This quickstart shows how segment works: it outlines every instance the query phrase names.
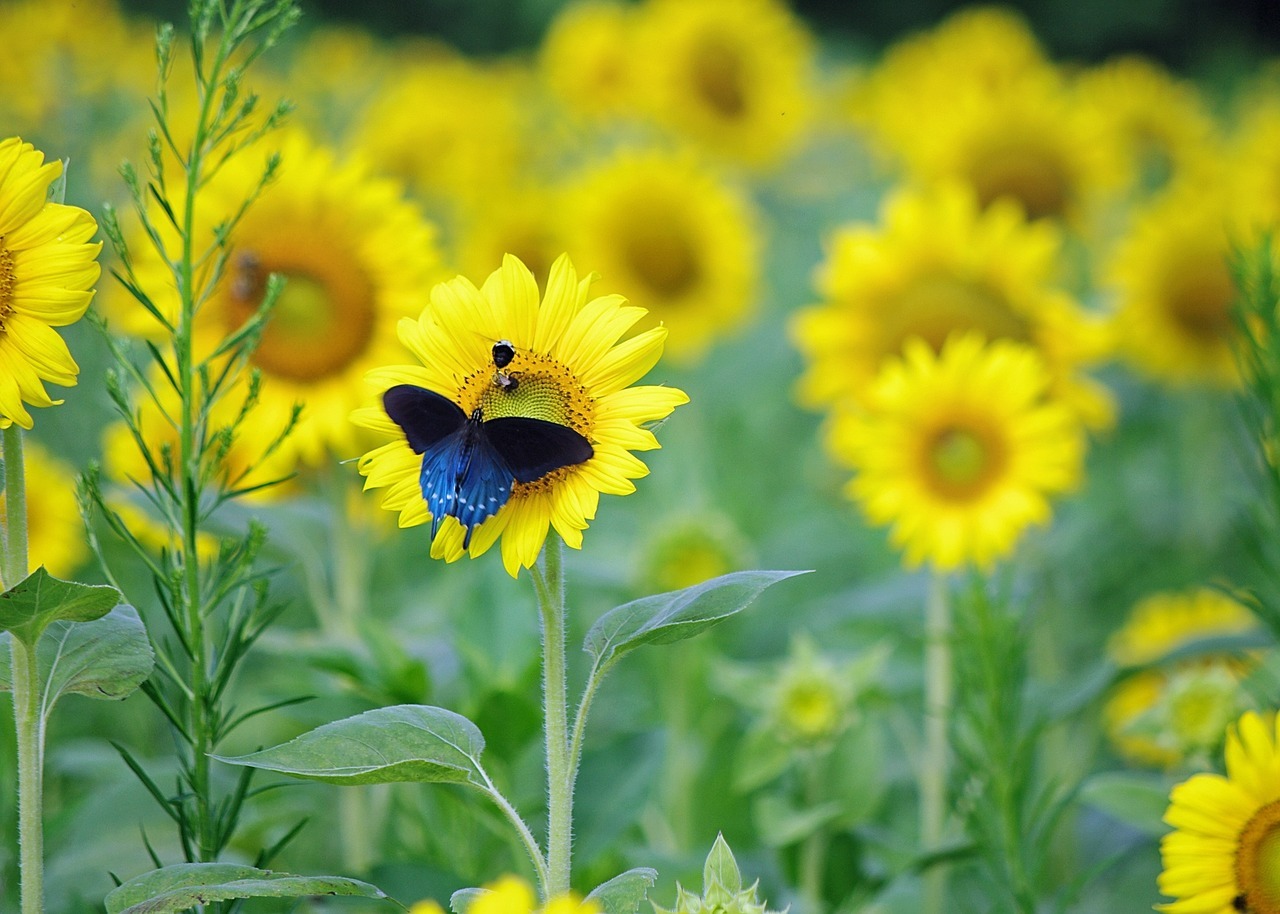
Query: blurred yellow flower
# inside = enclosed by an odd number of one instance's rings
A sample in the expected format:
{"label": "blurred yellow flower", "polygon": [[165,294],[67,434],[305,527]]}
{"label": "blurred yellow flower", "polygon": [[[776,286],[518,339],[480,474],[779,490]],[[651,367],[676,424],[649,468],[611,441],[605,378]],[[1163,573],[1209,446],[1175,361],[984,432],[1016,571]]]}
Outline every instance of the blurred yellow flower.
{"label": "blurred yellow flower", "polygon": [[772,723],[786,742],[797,745],[813,746],[830,743],[854,720],[857,679],[850,663],[839,663],[820,653],[812,638],[803,635],[792,638],[788,656],[778,669],[768,695],[766,710]]}
{"label": "blurred yellow flower", "polygon": [[761,242],[757,214],[748,197],[688,152],[625,150],[586,172],[571,184],[566,214],[571,233],[571,251],[576,261],[593,263],[630,302],[649,311],[651,323],[662,322],[673,331],[668,353],[677,360],[695,360],[721,336],[739,328],[754,305],[760,269]]}
{"label": "blurred yellow flower", "polygon": [[23,403],[45,408],[63,402],[50,399],[43,382],[74,386],[79,370],[64,341],[52,328],[77,322],[90,303],[100,270],[97,259],[102,244],[88,241],[98,230],[92,215],[78,207],[46,201],[49,188],[62,172],[61,161],[44,163],[44,154],[15,137],[0,140],[0,429],[15,423],[29,430],[34,422]]}
{"label": "blurred yellow flower", "polygon": [[[467,910],[468,914],[601,914],[601,908],[595,900],[583,899],[571,892],[551,899],[542,907],[538,907],[536,895],[528,883],[518,877],[505,875],[489,883],[475,896]],[[423,900],[410,907],[410,914],[445,914],[440,905],[433,900]]]}
{"label": "blurred yellow flower", "polygon": [[1175,829],[1161,840],[1162,871],[1158,880],[1160,892],[1176,900],[1156,907],[1171,914],[1272,914],[1280,910],[1280,860],[1276,857],[1280,835],[1280,737],[1276,716],[1248,711],[1227,732],[1225,753],[1226,775],[1199,773],[1174,788],[1163,820]]}
{"label": "blurred yellow flower", "polygon": [[712,510],[700,509],[684,518],[664,516],[660,529],[643,545],[639,578],[650,589],[661,592],[678,590],[745,567],[749,567],[750,546],[728,518]]}
{"label": "blurred yellow flower", "polygon": [[1233,346],[1236,333],[1232,309],[1236,294],[1228,262],[1232,238],[1245,226],[1246,218],[1221,182],[1179,181],[1150,203],[1134,213],[1131,226],[1104,268],[1105,281],[1115,291],[1115,335],[1119,351],[1140,370],[1157,379],[1174,383],[1205,383],[1232,387],[1239,381]]}
{"label": "blurred yellow flower", "polygon": [[936,354],[953,332],[976,331],[988,340],[1009,340],[1035,346],[1049,369],[1052,390],[1093,428],[1109,424],[1114,409],[1105,389],[1079,374],[1080,366],[1101,356],[1107,341],[1099,323],[1089,318],[1056,282],[1061,241],[1057,227],[1045,222],[1028,223],[1015,205],[1003,201],[981,211],[974,193],[962,185],[950,182],[924,190],[901,189],[885,199],[879,225],[857,223],[841,227],[827,245],[828,255],[819,269],[817,284],[823,302],[797,314],[790,329],[808,364],[798,386],[800,400],[816,408],[865,400],[873,379],[887,361],[901,356],[910,340],[924,341]]}
{"label": "blurred yellow flower", "polygon": [[[391,360],[399,350],[395,337],[395,321],[418,311],[423,293],[442,274],[433,226],[402,197],[398,184],[374,175],[365,161],[355,156],[344,161],[295,132],[283,138],[282,163],[277,176],[234,227],[227,271],[201,310],[196,333],[202,353],[210,353],[230,333],[242,326],[262,303],[269,274],[280,273],[286,281],[250,361],[265,380],[253,421],[242,429],[246,449],[261,452],[289,422],[295,403],[306,405],[300,423],[278,453],[286,472],[299,462],[314,467],[332,455],[349,456],[363,446],[346,417],[360,402],[360,380],[368,369]],[[244,153],[233,158],[206,188],[198,217],[197,246],[212,243],[214,226],[237,211],[261,174],[261,158]],[[169,269],[149,246],[133,245],[139,282],[161,309],[176,310],[177,302]],[[155,332],[148,315],[130,300],[115,307],[129,329],[141,333]]]}
{"label": "blurred yellow flower", "polygon": [[[1173,766],[1215,747],[1228,723],[1240,713],[1244,697],[1239,685],[1250,664],[1243,658],[1218,653],[1186,659],[1171,667],[1142,670],[1122,680],[1111,692],[1102,713],[1109,737],[1124,756],[1146,765]],[[1107,654],[1119,667],[1137,667],[1155,663],[1180,648],[1203,639],[1246,633],[1258,629],[1256,618],[1246,607],[1217,590],[1203,588],[1181,593],[1157,593],[1144,598],[1134,608],[1124,626],[1108,642]]]}
{"label": "blurred yellow flower", "polygon": [[1050,377],[1035,350],[1005,339],[986,344],[980,334],[972,332],[949,338],[938,354],[918,338],[906,341],[904,357],[887,362],[874,383],[865,409],[836,413],[830,433],[830,446],[837,457],[856,471],[848,490],[873,524],[891,524],[890,541],[903,551],[908,568],[926,562],[942,572],[972,564],[985,569],[1011,552],[1026,527],[1050,519],[1049,497],[1072,489],[1079,483],[1085,438],[1079,422],[1064,405],[1046,398]]}
{"label": "blurred yellow flower", "polygon": [[[580,549],[583,532],[595,515],[600,493],[625,495],[635,490],[631,480],[648,474],[647,466],[631,453],[660,447],[647,424],[664,418],[689,398],[670,386],[632,386],[657,363],[668,331],[661,326],[617,342],[645,313],[616,294],[587,299],[594,275],[581,280],[565,255],[556,260],[541,301],[532,273],[510,255],[479,289],[463,276],[433,287],[430,304],[417,321],[406,319],[399,324],[400,340],[421,363],[376,369],[366,376],[380,404],[358,410],[351,417],[357,425],[373,430],[390,442],[366,453],[358,463],[367,489],[388,487],[381,506],[399,513],[401,528],[431,521],[421,480],[424,457],[409,446],[405,433],[388,415],[380,397],[394,385],[409,384],[432,391],[459,405],[465,415],[534,417],[572,429],[592,444],[592,455],[585,462],[564,466],[532,482],[513,484],[508,501],[471,531],[451,516],[443,518],[431,547],[431,556],[453,562],[467,551],[476,558],[501,539],[504,568],[512,575],[536,561],[552,525],[569,546]],[[509,341],[514,354],[501,371],[518,385],[497,384],[493,348],[498,341]]]}
{"label": "blurred yellow flower", "polygon": [[479,278],[490,272],[494,263],[500,263],[504,254],[511,253],[527,266],[541,285],[545,285],[554,259],[569,248],[569,228],[564,212],[564,195],[560,189],[530,182],[511,185],[494,182],[488,189],[469,200],[459,203],[454,234],[454,261],[462,275]]}
{"label": "blurred yellow flower", "polygon": [[1246,94],[1241,103],[1242,121],[1232,143],[1230,154],[1230,168],[1238,184],[1238,191],[1242,205],[1257,212],[1251,214],[1256,226],[1272,229],[1280,220],[1280,63],[1273,64],[1270,79]]}
{"label": "blurred yellow flower", "polygon": [[724,158],[759,167],[773,165],[802,140],[811,120],[813,48],[811,36],[783,3],[772,0],[650,0],[640,8],[633,62],[641,108],[659,123]]}
{"label": "blurred yellow flower", "polygon": [[[24,444],[24,460],[29,572],[42,565],[55,577],[67,578],[81,566],[88,555],[88,544],[76,497],[75,470],[33,440],[27,439]],[[5,514],[5,495],[0,491],[0,518]]]}
{"label": "blurred yellow flower", "polygon": [[580,0],[561,8],[543,40],[539,55],[540,72],[551,90],[572,113],[588,117],[600,117],[634,113],[634,7],[612,0]]}

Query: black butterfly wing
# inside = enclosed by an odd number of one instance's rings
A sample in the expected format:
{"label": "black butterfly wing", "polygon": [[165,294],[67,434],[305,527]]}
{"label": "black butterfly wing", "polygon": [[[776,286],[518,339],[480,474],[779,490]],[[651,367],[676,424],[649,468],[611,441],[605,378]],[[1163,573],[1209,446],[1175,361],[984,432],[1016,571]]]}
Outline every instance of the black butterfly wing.
{"label": "black butterfly wing", "polygon": [[571,428],[544,420],[525,417],[501,417],[484,422],[483,431],[496,452],[505,462],[518,482],[531,483],[560,468],[582,463],[593,457],[594,449],[587,439]]}
{"label": "black butterfly wing", "polygon": [[460,407],[447,398],[435,392],[413,385],[402,384],[391,388],[383,394],[383,405],[388,415],[404,432],[414,453],[422,453],[460,429],[468,419]]}

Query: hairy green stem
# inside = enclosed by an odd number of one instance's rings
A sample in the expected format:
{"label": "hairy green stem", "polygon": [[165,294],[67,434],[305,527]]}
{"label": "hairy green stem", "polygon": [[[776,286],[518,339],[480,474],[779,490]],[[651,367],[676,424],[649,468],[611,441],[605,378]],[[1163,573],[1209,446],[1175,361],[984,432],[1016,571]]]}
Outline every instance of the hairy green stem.
{"label": "hairy green stem", "polygon": [[545,900],[565,894],[570,888],[572,831],[572,807],[576,765],[571,764],[568,728],[565,611],[561,542],[554,533],[549,536],[538,562],[532,572],[542,622],[544,703],[549,816],[547,863],[548,875]]}
{"label": "hairy green stem", "polygon": [[541,895],[545,898],[549,897],[549,877],[547,863],[540,846],[525,822],[512,805],[493,783],[486,771],[480,771],[486,785],[484,790],[503,814],[514,827],[536,871]]}
{"label": "hairy green stem", "polygon": [[[951,616],[945,576],[936,572],[931,576],[926,603],[924,670],[924,753],[919,776],[921,849],[927,853],[937,850],[941,843],[946,812],[949,719],[952,701],[952,647]],[[934,863],[924,874],[923,913],[940,914],[944,909],[946,874],[941,864]]]}
{"label": "hairy green stem", "polygon": [[[30,646],[11,633],[10,643],[17,754],[21,914],[40,914],[44,911],[43,884],[42,766],[44,743],[44,730],[35,644]],[[25,578],[28,570],[26,497],[21,430],[13,425],[3,431],[5,490],[5,529],[2,573],[6,587],[12,587]]]}

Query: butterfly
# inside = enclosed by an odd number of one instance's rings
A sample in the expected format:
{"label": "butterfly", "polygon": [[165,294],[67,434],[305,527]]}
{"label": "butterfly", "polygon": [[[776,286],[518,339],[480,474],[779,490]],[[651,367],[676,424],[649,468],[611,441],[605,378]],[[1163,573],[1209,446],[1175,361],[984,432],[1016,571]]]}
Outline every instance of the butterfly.
{"label": "butterfly", "polygon": [[401,384],[388,389],[382,397],[387,415],[403,430],[414,453],[423,454],[419,483],[432,518],[432,540],[445,516],[453,516],[465,529],[463,548],[468,548],[473,530],[507,503],[515,483],[531,483],[559,469],[583,463],[593,457],[594,449],[586,438],[567,426],[531,417],[501,417],[485,420],[479,407],[468,416],[456,403],[435,392],[413,385]]}

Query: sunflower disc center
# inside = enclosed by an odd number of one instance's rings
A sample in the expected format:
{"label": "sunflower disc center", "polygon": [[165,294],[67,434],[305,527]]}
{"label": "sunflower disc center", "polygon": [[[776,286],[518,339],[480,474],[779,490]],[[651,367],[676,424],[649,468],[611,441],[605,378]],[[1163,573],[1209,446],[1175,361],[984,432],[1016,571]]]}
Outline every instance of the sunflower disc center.
{"label": "sunflower disc center", "polygon": [[1280,799],[1262,806],[1248,822],[1242,831],[1238,842],[1235,860],[1237,883],[1245,899],[1245,909],[1252,914],[1280,914]]}
{"label": "sunflower disc center", "polygon": [[14,291],[16,284],[16,270],[12,255],[4,246],[4,237],[0,235],[0,333],[7,331],[7,319],[13,312]]}
{"label": "sunflower disc center", "polygon": [[700,265],[692,243],[685,233],[665,219],[637,221],[631,228],[624,247],[626,263],[633,273],[655,296],[666,299],[677,298],[693,288],[701,277]]}
{"label": "sunflower disc center", "polygon": [[743,87],[743,63],[739,52],[718,36],[710,35],[704,39],[693,61],[693,83],[699,95],[716,112],[727,119],[735,119],[743,115],[746,109],[745,93]]}
{"label": "sunflower disc center", "polygon": [[1167,304],[1168,313],[1176,325],[1190,337],[1212,343],[1228,339],[1232,328],[1232,304],[1236,292],[1226,264],[1184,261],[1166,279],[1163,297]]}
{"label": "sunflower disc center", "polygon": [[1070,182],[1065,167],[1056,155],[1030,145],[1006,143],[995,148],[986,148],[972,163],[969,174],[983,208],[1003,196],[1013,197],[1021,203],[1028,218],[1060,217],[1065,214],[1070,197]]}
{"label": "sunflower disc center", "polygon": [[895,356],[901,352],[907,339],[918,336],[936,353],[941,353],[947,338],[954,332],[973,330],[980,332],[989,340],[1009,339],[1021,342],[1032,342],[1031,326],[1026,319],[1012,310],[1003,295],[981,283],[947,275],[923,276],[897,296],[890,314],[886,314],[881,335],[883,342],[882,355]]}
{"label": "sunflower disc center", "polygon": [[366,349],[373,334],[375,313],[372,291],[358,271],[298,264],[244,250],[235,259],[227,297],[227,323],[236,328],[254,314],[265,296],[267,276],[274,271],[285,275],[287,282],[273,309],[253,356],[253,363],[270,375],[302,383],[313,383],[341,373]]}
{"label": "sunflower disc center", "polygon": [[946,498],[957,500],[968,500],[983,492],[1000,469],[1001,453],[996,443],[978,430],[959,426],[949,426],[936,432],[926,446],[926,476],[937,493]]}

